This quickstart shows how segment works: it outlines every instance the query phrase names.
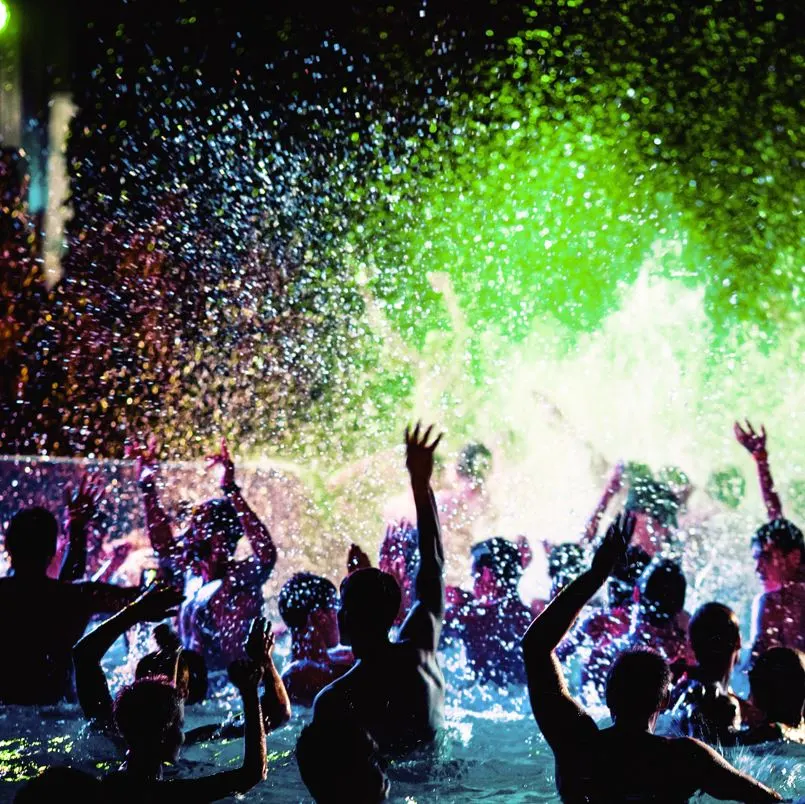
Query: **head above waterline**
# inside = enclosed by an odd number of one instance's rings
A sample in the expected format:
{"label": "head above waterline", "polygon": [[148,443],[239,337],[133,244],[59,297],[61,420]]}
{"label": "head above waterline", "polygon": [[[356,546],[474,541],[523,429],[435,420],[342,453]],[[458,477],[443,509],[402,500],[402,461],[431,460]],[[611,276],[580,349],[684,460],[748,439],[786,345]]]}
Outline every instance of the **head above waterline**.
{"label": "head above waterline", "polygon": [[671,674],[670,667],[664,658],[654,651],[646,649],[636,649],[622,652],[616,657],[609,672],[606,683],[606,703],[616,726],[624,726],[644,730],[653,730],[657,717],[667,706],[670,698]]}
{"label": "head above waterline", "polygon": [[227,564],[234,554],[242,534],[242,529],[235,508],[231,501],[225,498],[217,498],[206,501],[195,508],[190,519],[189,526],[182,541],[185,561],[196,573],[208,582],[221,576]]}
{"label": "head above waterline", "polygon": [[341,639],[344,644],[352,645],[357,657],[366,650],[385,643],[388,639],[388,633],[398,613],[401,600],[400,588],[395,578],[389,574],[374,568],[367,568],[354,571],[342,581],[340,592],[340,606],[338,617]]}

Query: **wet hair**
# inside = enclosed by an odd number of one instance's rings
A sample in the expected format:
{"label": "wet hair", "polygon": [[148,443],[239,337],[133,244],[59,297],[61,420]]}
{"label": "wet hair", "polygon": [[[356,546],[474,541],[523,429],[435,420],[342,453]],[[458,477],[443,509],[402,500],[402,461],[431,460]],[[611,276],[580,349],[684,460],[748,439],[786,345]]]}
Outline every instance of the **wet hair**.
{"label": "wet hair", "polygon": [[335,610],[338,606],[338,593],[334,584],[326,578],[307,572],[299,572],[292,576],[283,586],[279,594],[278,603],[280,616],[286,625],[293,630],[299,630],[306,626],[309,615],[315,611],[323,609]]}
{"label": "wet hair", "polygon": [[192,519],[194,523],[198,518],[203,517],[210,532],[206,535],[212,538],[218,538],[223,540],[229,552],[234,553],[238,543],[243,535],[242,528],[235,508],[231,500],[224,498],[213,498],[202,503],[193,510]]}
{"label": "wet hair", "polygon": [[635,586],[651,560],[647,552],[637,545],[630,545],[624,555],[614,567],[608,582],[607,591],[609,605],[613,608],[628,604],[632,600]]}
{"label": "wet hair", "polygon": [[65,800],[98,804],[102,801],[101,790],[101,783],[94,777],[82,771],[64,766],[59,767],[48,767],[38,776],[28,781],[17,793],[14,799],[15,804],[50,804],[54,801]]}
{"label": "wet hair", "polygon": [[753,536],[752,547],[763,547],[768,544],[778,548],[787,554],[795,550],[800,552],[801,560],[805,564],[805,539],[801,530],[786,518],[779,518],[763,524]]}
{"label": "wet hair", "polygon": [[162,743],[171,727],[183,722],[183,707],[180,693],[167,677],[161,676],[142,678],[122,688],[117,696],[114,707],[114,719],[118,730],[128,745],[137,747],[158,745]]}
{"label": "wet hair", "polygon": [[584,550],[578,543],[567,542],[554,545],[548,557],[548,574],[552,580],[562,586],[567,584],[584,571],[585,565],[585,555]]}
{"label": "wet hair", "polygon": [[786,718],[795,718],[796,722],[790,724],[797,726],[805,711],[805,653],[791,648],[775,647],[760,655],[749,672],[749,678],[752,701],[762,711],[769,722],[788,722]]}
{"label": "wet hair", "polygon": [[609,671],[606,682],[606,702],[613,718],[639,719],[648,718],[659,712],[671,681],[671,672],[667,661],[658,653],[652,650],[640,648],[623,651],[615,659]]}
{"label": "wet hair", "polygon": [[403,527],[396,527],[395,532],[396,539],[384,539],[381,545],[379,555],[379,563],[385,560],[390,562],[401,555],[404,561],[406,576],[410,578],[416,574],[420,558],[418,529],[410,524]]}
{"label": "wet hair", "polygon": [[522,575],[522,566],[519,550],[513,542],[501,537],[494,537],[473,545],[471,552],[473,560],[473,570],[477,571],[485,567],[491,570],[496,578],[500,579],[513,586],[518,583]]}
{"label": "wet hair", "polygon": [[491,469],[492,453],[485,445],[479,442],[471,442],[462,448],[457,460],[456,471],[462,477],[477,482],[481,482],[486,480]]}
{"label": "wet hair", "polygon": [[734,611],[727,606],[717,602],[709,602],[699,607],[690,620],[688,632],[691,646],[699,664],[708,665],[725,661],[741,646],[740,624]]}
{"label": "wet hair", "polygon": [[317,804],[340,804],[345,801],[361,804],[374,804],[385,799],[385,776],[378,764],[378,746],[369,733],[352,722],[330,723],[323,725],[315,720],[303,728],[298,739],[295,752],[301,778]]}
{"label": "wet hair", "polygon": [[644,573],[641,579],[640,588],[640,606],[649,622],[653,624],[665,624],[683,610],[686,593],[686,579],[679,564],[671,559],[663,558],[655,558]]}
{"label": "wet hair", "polygon": [[[196,651],[184,649],[180,651],[177,667],[177,675],[176,688],[181,693],[185,703],[190,705],[202,702],[207,698],[208,690],[208,670],[203,656]],[[135,679],[151,678],[163,676],[165,668],[159,652],[153,652],[142,657],[135,668]],[[165,645],[160,644],[160,649],[165,651]],[[157,637],[158,645],[161,640]]]}
{"label": "wet hair", "polygon": [[679,500],[667,484],[649,479],[638,479],[630,486],[625,507],[626,512],[642,513],[652,517],[663,526],[676,527],[679,508]]}
{"label": "wet hair", "polygon": [[396,579],[391,575],[374,568],[358,569],[342,580],[340,591],[340,599],[341,612],[348,617],[350,637],[357,631],[386,634],[393,624],[401,606],[401,591]]}
{"label": "wet hair", "polygon": [[6,530],[5,545],[13,565],[42,565],[46,567],[56,553],[58,534],[58,522],[50,511],[40,507],[31,507],[17,512],[12,518]]}
{"label": "wet hair", "polygon": [[707,480],[706,491],[711,497],[732,509],[736,509],[744,498],[746,490],[746,481],[738,467],[730,466],[712,472]]}

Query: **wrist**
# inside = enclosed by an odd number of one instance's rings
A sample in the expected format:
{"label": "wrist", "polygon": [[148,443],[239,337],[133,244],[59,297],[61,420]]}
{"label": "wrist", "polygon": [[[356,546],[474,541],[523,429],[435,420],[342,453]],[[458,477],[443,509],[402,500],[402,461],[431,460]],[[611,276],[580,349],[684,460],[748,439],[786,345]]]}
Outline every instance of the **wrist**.
{"label": "wrist", "polygon": [[766,463],[768,459],[768,454],[765,448],[757,450],[752,453],[754,458],[757,463]]}

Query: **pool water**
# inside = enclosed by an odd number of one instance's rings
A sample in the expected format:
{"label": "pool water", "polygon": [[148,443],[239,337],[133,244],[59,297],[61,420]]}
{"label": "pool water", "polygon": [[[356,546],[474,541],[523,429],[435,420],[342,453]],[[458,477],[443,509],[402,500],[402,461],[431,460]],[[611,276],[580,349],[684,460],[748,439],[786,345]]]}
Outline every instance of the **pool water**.
{"label": "pool water", "polygon": [[[533,721],[524,687],[511,687],[506,691],[480,688],[450,670],[447,678],[451,686],[446,727],[435,748],[391,765],[388,771],[392,781],[391,801],[412,804],[434,801],[459,804],[493,801],[517,804],[557,801],[552,756]],[[67,705],[31,710],[11,706],[0,713],[0,801],[10,801],[21,783],[47,765],[67,764],[101,775],[119,761],[118,749],[103,737],[89,733],[77,707]],[[268,779],[239,801],[293,803],[310,801],[297,770],[293,752],[296,737],[309,716],[309,710],[297,709],[289,725],[268,736]],[[732,750],[726,754],[732,763],[778,790],[787,800],[805,796],[805,749],[797,746],[777,745]],[[174,771],[183,776],[203,775],[238,766],[242,758],[242,740],[233,740],[186,747]],[[225,693],[217,698],[186,710],[187,728],[222,720],[236,705],[236,699]],[[592,714],[603,721],[605,712],[593,710]],[[696,801],[713,801],[704,795]]]}

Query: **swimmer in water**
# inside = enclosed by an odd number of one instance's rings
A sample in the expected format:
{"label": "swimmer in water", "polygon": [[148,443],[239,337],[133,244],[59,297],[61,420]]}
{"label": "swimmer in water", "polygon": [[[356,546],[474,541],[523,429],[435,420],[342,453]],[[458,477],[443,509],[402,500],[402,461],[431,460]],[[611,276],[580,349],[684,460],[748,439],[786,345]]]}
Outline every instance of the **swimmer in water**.
{"label": "swimmer in water", "polygon": [[525,683],[525,677],[519,649],[519,641],[532,619],[530,608],[523,603],[518,593],[518,584],[523,572],[521,554],[516,544],[504,538],[495,537],[476,544],[472,549],[473,593],[465,599],[461,589],[448,589],[447,599],[453,603],[448,605],[445,616],[445,633],[457,637],[464,643],[468,662],[478,681],[504,687],[510,683]]}
{"label": "swimmer in water", "polygon": [[[208,468],[218,464],[224,468],[221,484],[223,497],[207,501],[196,507],[184,534],[176,541],[169,518],[159,502],[156,480],[156,443],[152,438],[145,449],[130,449],[129,455],[137,455],[137,473],[144,500],[147,529],[151,543],[160,560],[161,579],[188,593],[180,611],[179,633],[183,646],[203,655],[210,670],[221,670],[238,656],[250,621],[262,615],[264,604],[262,587],[275,567],[277,552],[269,532],[242,496],[235,480],[235,468],[224,440],[219,453],[208,457]],[[242,535],[248,539],[254,554],[243,560],[234,560],[235,549]],[[184,573],[192,574],[201,581],[192,593]]]}
{"label": "swimmer in water", "polygon": [[653,735],[655,721],[668,702],[671,669],[659,654],[645,649],[626,651],[618,656],[607,679],[606,699],[614,725],[602,730],[582,707],[570,696],[555,651],[588,600],[596,594],[626,550],[636,524],[632,515],[617,517],[594,555],[590,569],[565,588],[532,623],[522,642],[531,703],[536,722],[555,755],[557,790],[565,804],[619,804],[638,801],[668,804],[686,802],[699,790],[720,799],[748,802],[770,802],[782,800],[777,793],[729,765],[718,753],[693,738],[665,738]]}
{"label": "swimmer in water", "polygon": [[317,725],[336,724],[351,721],[370,734],[384,754],[404,753],[433,740],[443,722],[445,683],[436,658],[444,611],[444,557],[437,510],[430,482],[433,470],[433,456],[441,436],[429,443],[432,427],[421,433],[418,424],[412,433],[406,430],[407,464],[417,512],[420,564],[415,583],[415,602],[400,630],[396,642],[391,642],[388,635],[400,606],[400,589],[394,577],[374,568],[356,570],[342,582],[339,621],[342,640],[351,645],[357,661],[348,672],[323,690],[314,701],[313,723]]}
{"label": "swimmer in water", "polygon": [[752,702],[759,711],[759,723],[753,728],[739,734],[737,742],[743,746],[773,741],[787,741],[805,745],[805,653],[788,648],[772,648],[757,659],[749,675]]}
{"label": "swimmer in water", "polygon": [[279,595],[278,605],[281,618],[291,633],[290,663],[284,667],[282,678],[292,703],[312,707],[315,696],[325,687],[344,674],[353,662],[349,659],[345,661],[343,652],[337,653],[340,640],[338,621],[338,594],[334,585],[328,579],[306,572],[297,573],[284,584]]}
{"label": "swimmer in water", "polygon": [[[172,588],[153,586],[120,612],[102,623],[78,642],[73,650],[78,698],[85,717],[100,731],[115,742],[119,741],[121,734],[115,721],[108,684],[101,665],[102,659],[119,637],[139,623],[161,621],[174,616],[183,596]],[[260,665],[264,686],[264,693],[261,702],[266,734],[290,720],[291,708],[289,699],[273,660],[274,637],[270,625],[261,617],[253,621],[245,646],[248,657]],[[177,690],[183,706],[194,702],[198,697],[192,666],[185,656],[178,638],[170,638],[165,632],[167,626],[163,624],[154,630],[162,633],[159,640],[160,650],[141,659],[134,673],[138,681],[147,678],[168,679]],[[242,736],[244,727],[233,721],[198,727],[184,734],[182,743],[191,744],[205,740],[230,738]]]}
{"label": "swimmer in water", "polygon": [[736,695],[730,685],[731,676],[739,657],[742,643],[738,618],[731,608],[716,602],[710,602],[699,607],[691,619],[689,626],[689,639],[697,664],[688,667],[671,695],[672,717],[680,733],[711,743],[732,744],[745,719],[753,715],[752,707]]}
{"label": "swimmer in water", "polygon": [[756,572],[765,590],[755,599],[752,609],[752,629],[751,638],[753,659],[774,647],[789,647],[800,651],[805,650],[805,542],[802,531],[787,519],[778,519],[766,523],[757,530],[752,541],[752,550],[756,565]]}
{"label": "swimmer in water", "polygon": [[[58,530],[56,518],[44,508],[28,508],[20,511],[12,517],[5,534],[5,546],[11,561],[11,576],[0,579],[0,605],[7,614],[0,627],[0,638],[7,656],[15,658],[0,662],[0,704],[48,705],[73,697],[71,647],[83,634],[93,615],[118,611],[137,597],[139,590],[97,582],[65,582],[48,577],[47,570],[56,553]],[[90,513],[82,508],[95,505],[91,499],[75,498],[68,506],[67,517],[73,547],[77,547]]]}

